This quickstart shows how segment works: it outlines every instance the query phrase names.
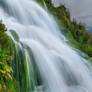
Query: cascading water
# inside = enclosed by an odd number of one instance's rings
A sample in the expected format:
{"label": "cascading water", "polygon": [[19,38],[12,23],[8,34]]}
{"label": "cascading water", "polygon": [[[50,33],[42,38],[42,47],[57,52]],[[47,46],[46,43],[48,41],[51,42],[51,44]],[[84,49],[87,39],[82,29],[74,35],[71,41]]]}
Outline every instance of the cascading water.
{"label": "cascading water", "polygon": [[[78,55],[78,53],[73,50],[67,43],[66,45],[66,40],[62,34],[60,33],[58,28],[51,15],[49,14],[43,9],[34,1],[30,0],[0,0],[0,17],[9,29],[14,29],[18,34],[20,38],[21,43],[25,44],[25,46],[21,45],[21,50],[24,55],[21,55],[25,57],[25,61],[24,66],[26,65],[27,69],[25,73],[28,76],[28,83],[27,81],[25,82],[29,84],[28,85],[28,92],[92,92],[92,78],[91,73],[83,61],[84,61],[84,59]],[[36,78],[33,77],[37,77],[36,76],[33,65],[35,65],[36,70],[38,70],[38,78],[40,75],[41,82],[39,87],[37,87]],[[32,62],[34,63],[36,64],[32,64]],[[31,53],[32,55],[29,54]],[[31,58],[33,57],[34,59]],[[26,79],[27,79],[27,78],[23,78]],[[23,84],[22,82],[21,85]],[[35,79],[35,83],[34,81]]]}

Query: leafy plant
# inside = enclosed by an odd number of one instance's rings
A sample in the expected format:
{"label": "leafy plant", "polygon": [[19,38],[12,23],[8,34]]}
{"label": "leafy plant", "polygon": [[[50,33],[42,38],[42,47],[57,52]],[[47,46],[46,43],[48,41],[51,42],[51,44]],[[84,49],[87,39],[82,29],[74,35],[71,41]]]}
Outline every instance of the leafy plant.
{"label": "leafy plant", "polygon": [[12,75],[13,71],[12,66],[9,65],[11,65],[14,58],[14,55],[15,45],[13,41],[6,33],[7,29],[3,23],[2,22],[1,20],[0,23],[0,92],[19,92],[19,90],[16,90],[19,88],[16,88],[17,84],[18,83],[15,84],[16,79],[15,81]]}

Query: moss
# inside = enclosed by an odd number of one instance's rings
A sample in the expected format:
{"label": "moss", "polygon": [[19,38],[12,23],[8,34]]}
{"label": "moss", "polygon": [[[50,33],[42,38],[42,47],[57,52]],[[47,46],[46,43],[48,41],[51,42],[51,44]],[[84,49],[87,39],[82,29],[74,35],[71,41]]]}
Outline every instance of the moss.
{"label": "moss", "polygon": [[44,0],[37,0],[38,3],[42,5],[44,5]]}
{"label": "moss", "polygon": [[11,33],[14,39],[15,40],[19,42],[19,37],[17,33],[13,30],[10,30]]}
{"label": "moss", "polygon": [[[22,82],[23,83],[26,85],[23,85],[23,92],[28,92],[28,73],[27,66],[25,58],[24,59],[24,65],[23,72],[24,70]],[[30,86],[31,86],[31,85],[30,84]]]}

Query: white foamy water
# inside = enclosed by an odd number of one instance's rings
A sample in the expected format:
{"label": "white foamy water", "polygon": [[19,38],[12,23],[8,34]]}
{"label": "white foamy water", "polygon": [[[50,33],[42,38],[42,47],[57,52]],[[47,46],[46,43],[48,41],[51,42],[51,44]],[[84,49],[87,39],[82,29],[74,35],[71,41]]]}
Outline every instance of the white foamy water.
{"label": "white foamy water", "polygon": [[[24,43],[31,49],[35,59],[35,64],[36,62],[39,71],[41,75],[41,77],[43,81],[43,86],[44,92],[92,92],[92,78],[91,73],[83,62],[82,56],[81,58],[78,54],[78,53],[73,50],[72,49],[65,41],[66,41],[65,37],[60,33],[59,29],[54,20],[52,16],[49,14],[34,1],[30,0],[0,0],[0,17],[9,29],[14,29],[18,34],[22,43]],[[30,57],[26,51],[27,56],[26,57],[28,61],[27,65],[28,69],[28,72],[30,72],[31,66],[29,57]],[[29,73],[29,77],[31,77],[30,75]],[[30,89],[29,92],[31,92]]]}

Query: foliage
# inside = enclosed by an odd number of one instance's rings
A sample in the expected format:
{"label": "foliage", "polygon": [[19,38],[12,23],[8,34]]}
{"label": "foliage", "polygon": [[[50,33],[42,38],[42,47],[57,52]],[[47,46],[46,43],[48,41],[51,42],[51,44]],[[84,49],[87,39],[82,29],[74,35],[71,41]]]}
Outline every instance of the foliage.
{"label": "foliage", "polygon": [[7,29],[3,23],[2,22],[1,20],[0,23],[0,92],[19,92],[15,90],[18,90],[16,88],[17,84],[17,82],[15,86],[14,82],[15,83],[14,77],[13,79],[12,73],[13,71],[12,66],[9,65],[11,65],[14,58],[14,52],[15,46],[13,41],[6,33]]}
{"label": "foliage", "polygon": [[0,81],[0,92],[19,92],[19,89],[17,83],[15,79],[11,79],[13,80],[8,80],[6,83],[1,80]]}
{"label": "foliage", "polygon": [[1,20],[0,22],[0,31],[4,32],[8,30],[7,29],[3,23],[2,22]]}
{"label": "foliage", "polygon": [[10,80],[8,79],[12,80],[12,78],[10,74],[12,72],[13,72],[12,68],[10,66],[9,67],[7,63],[0,62],[0,74],[1,80]]}
{"label": "foliage", "polygon": [[13,56],[8,54],[10,54],[10,51],[8,50],[2,50],[0,47],[0,62],[4,62],[8,61],[6,62],[10,61],[9,62],[13,60]]}

